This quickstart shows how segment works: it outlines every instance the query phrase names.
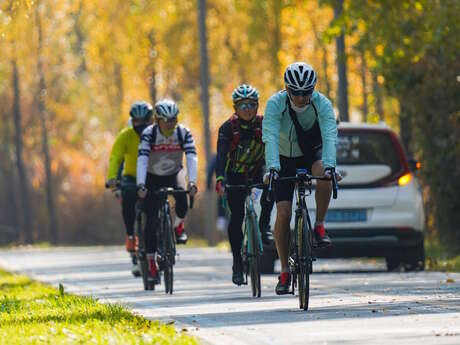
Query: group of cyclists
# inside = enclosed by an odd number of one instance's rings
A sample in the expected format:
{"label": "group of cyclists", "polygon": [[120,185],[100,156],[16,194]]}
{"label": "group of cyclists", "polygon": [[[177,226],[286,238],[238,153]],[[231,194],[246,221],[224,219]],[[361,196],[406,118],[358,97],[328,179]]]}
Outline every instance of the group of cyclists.
{"label": "group of cyclists", "polygon": [[[226,196],[231,215],[228,227],[228,235],[233,257],[232,280],[235,285],[244,284],[243,267],[240,249],[243,240],[242,225],[244,217],[245,192],[237,189],[225,189],[226,184],[245,184],[274,181],[280,177],[295,176],[297,168],[306,168],[315,176],[341,176],[335,172],[337,129],[335,115],[330,100],[315,89],[317,78],[315,70],[305,62],[295,62],[287,67],[284,74],[284,89],[272,95],[267,102],[264,116],[258,115],[259,93],[252,85],[243,84],[235,88],[232,94],[234,113],[219,128],[217,147],[216,176],[216,192],[222,196]],[[150,278],[159,284],[159,272],[156,256],[156,231],[158,219],[158,200],[154,191],[160,187],[188,188],[192,196],[197,193],[197,153],[193,137],[189,129],[178,123],[179,110],[175,101],[164,99],[157,102],[154,108],[146,101],[135,102],[130,109],[131,125],[121,131],[116,138],[110,158],[107,185],[114,189],[121,183],[122,213],[126,230],[126,251],[133,253],[136,249],[136,237],[134,233],[136,205],[142,204],[146,217],[143,231]],[[295,182],[280,181],[274,184],[273,198],[267,198],[267,188],[262,192],[259,226],[263,243],[270,244],[274,239],[281,264],[281,271],[275,291],[280,295],[288,293],[291,279],[288,267],[289,228]],[[330,181],[318,181],[316,188],[316,218],[314,232],[318,244],[324,247],[330,245],[331,241],[324,227],[324,220],[331,196],[332,188]],[[176,200],[174,226],[177,244],[184,244],[188,241],[183,222],[188,208],[188,201],[184,193],[175,196]],[[187,160],[188,187],[180,174],[184,152]],[[270,214],[275,201],[277,213],[273,237],[270,227]],[[133,274],[140,270],[134,261]],[[123,162],[121,178],[118,171]],[[135,188],[122,188],[129,185]]]}

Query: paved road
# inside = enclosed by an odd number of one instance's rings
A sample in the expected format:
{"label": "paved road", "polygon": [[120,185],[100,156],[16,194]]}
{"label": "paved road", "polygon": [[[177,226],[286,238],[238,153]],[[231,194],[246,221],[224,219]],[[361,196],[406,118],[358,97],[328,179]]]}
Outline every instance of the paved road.
{"label": "paved road", "polygon": [[94,296],[104,301],[122,303],[129,306],[133,311],[149,318],[175,323],[177,328],[199,337],[209,344],[290,344],[349,344],[353,343],[380,344],[460,344],[460,274],[431,273],[385,273],[383,263],[372,261],[322,260],[315,265],[315,270],[320,270],[312,276],[311,309],[307,312],[299,311],[297,298],[290,296],[276,296],[274,292],[276,276],[263,276],[262,299],[252,299],[249,286],[239,287],[233,286],[230,281],[231,269],[231,259],[229,254],[215,249],[181,249],[175,272],[175,293],[171,296],[165,295],[162,285],[155,291],[143,291],[140,280],[130,276],[127,255],[120,247],[93,247],[89,248],[24,249],[0,251],[0,265],[8,269],[22,271],[37,279],[56,285],[61,282],[67,291]]}

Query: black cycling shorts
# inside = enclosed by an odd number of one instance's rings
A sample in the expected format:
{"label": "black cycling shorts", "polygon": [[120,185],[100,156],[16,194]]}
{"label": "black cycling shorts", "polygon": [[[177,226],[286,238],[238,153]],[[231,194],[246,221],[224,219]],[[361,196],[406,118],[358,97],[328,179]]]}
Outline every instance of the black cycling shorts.
{"label": "black cycling shorts", "polygon": [[[279,177],[290,177],[296,175],[296,170],[302,168],[307,169],[310,174],[312,173],[312,167],[315,162],[322,159],[322,149],[320,148],[314,151],[311,155],[307,156],[293,157],[293,158],[282,156],[280,154],[280,168]],[[295,186],[295,182],[280,181],[275,184],[275,198],[276,202],[285,201],[292,201]]]}

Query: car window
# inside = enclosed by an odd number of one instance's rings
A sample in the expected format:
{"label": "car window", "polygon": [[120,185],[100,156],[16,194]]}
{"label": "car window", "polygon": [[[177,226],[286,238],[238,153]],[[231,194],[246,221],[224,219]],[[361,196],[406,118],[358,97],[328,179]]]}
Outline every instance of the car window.
{"label": "car window", "polygon": [[338,165],[385,165],[390,167],[392,172],[398,171],[400,168],[400,161],[391,139],[388,134],[375,132],[339,132],[337,150],[337,161]]}

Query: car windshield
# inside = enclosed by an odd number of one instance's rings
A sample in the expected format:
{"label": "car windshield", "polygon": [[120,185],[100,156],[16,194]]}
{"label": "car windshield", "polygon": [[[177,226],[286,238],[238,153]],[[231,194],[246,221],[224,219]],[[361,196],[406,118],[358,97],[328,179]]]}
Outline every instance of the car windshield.
{"label": "car windshield", "polygon": [[337,161],[338,165],[384,165],[390,167],[392,173],[400,169],[400,162],[395,148],[389,135],[384,133],[375,132],[339,131],[337,150]]}

